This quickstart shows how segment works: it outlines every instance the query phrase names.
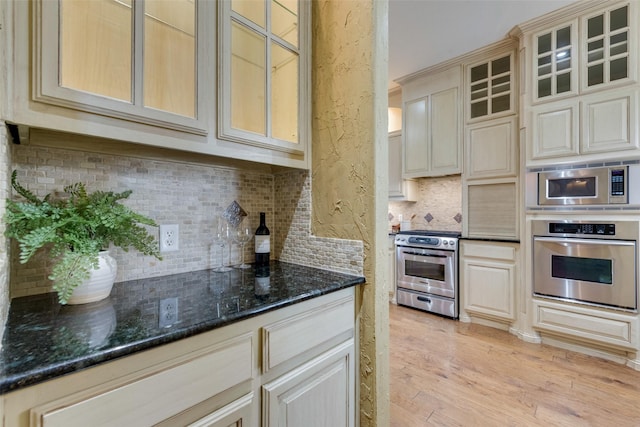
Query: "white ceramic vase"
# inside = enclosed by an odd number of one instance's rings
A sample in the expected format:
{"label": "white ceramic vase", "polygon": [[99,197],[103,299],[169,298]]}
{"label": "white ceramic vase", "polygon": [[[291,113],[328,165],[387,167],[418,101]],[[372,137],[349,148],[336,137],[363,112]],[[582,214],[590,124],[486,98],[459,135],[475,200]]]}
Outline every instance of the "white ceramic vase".
{"label": "white ceramic vase", "polygon": [[117,263],[115,259],[111,257],[108,251],[101,251],[99,254],[99,264],[97,269],[92,270],[89,279],[74,289],[72,294],[67,303],[72,305],[77,304],[81,304],[99,301],[109,296],[114,283],[117,271]]}

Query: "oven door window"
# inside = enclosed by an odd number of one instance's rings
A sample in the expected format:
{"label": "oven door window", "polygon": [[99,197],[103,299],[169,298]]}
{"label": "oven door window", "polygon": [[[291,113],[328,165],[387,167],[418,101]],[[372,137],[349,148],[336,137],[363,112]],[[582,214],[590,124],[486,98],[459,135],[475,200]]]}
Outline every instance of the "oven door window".
{"label": "oven door window", "polygon": [[405,259],[404,263],[405,271],[405,276],[422,278],[432,280],[444,282],[445,280],[445,265],[441,264],[432,263],[425,260],[418,261],[410,259]]}
{"label": "oven door window", "polygon": [[613,281],[613,262],[609,259],[587,258],[579,257],[552,255],[551,273],[554,278],[566,279],[583,281],[608,285],[612,285]]}
{"label": "oven door window", "polygon": [[581,177],[579,178],[572,178],[550,179],[548,181],[548,198],[560,198],[567,197],[571,198],[576,197],[596,197],[596,177]]}

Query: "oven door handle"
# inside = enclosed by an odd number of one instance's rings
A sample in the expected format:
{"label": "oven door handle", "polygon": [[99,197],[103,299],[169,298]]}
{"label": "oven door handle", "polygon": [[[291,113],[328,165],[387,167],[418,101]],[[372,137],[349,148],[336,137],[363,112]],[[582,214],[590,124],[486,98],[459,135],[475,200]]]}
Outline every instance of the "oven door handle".
{"label": "oven door handle", "polygon": [[550,237],[534,236],[534,241],[555,243],[562,244],[579,244],[598,245],[621,246],[635,246],[637,241],[615,240],[593,239],[569,238],[562,238]]}
{"label": "oven door handle", "polygon": [[416,252],[406,251],[401,252],[404,254],[411,255],[428,257],[439,258],[447,258],[447,255],[432,254],[428,254]]}

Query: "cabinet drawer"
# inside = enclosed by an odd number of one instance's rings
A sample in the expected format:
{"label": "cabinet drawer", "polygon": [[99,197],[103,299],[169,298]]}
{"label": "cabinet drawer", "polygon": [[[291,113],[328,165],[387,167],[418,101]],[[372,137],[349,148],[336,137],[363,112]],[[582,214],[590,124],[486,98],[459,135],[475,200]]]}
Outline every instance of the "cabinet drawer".
{"label": "cabinet drawer", "polygon": [[534,327],[542,330],[576,338],[585,341],[589,341],[625,349],[636,349],[637,345],[636,333],[638,325],[638,320],[636,316],[607,312],[585,308],[534,300]]}
{"label": "cabinet drawer", "polygon": [[263,356],[263,372],[267,372],[282,363],[296,356],[304,353],[338,336],[345,334],[353,337],[354,323],[354,305],[353,296],[348,297],[319,307],[308,312],[273,323],[262,328]]}
{"label": "cabinet drawer", "polygon": [[181,359],[163,371],[146,376],[115,388],[85,391],[57,401],[32,409],[31,414],[32,426],[44,427],[117,426],[150,425],[155,424],[197,404],[229,388],[252,378],[252,342],[251,335],[247,334],[195,352]]}
{"label": "cabinet drawer", "polygon": [[516,256],[516,249],[512,244],[508,246],[508,245],[497,243],[490,243],[486,244],[474,242],[469,242],[463,241],[461,246],[462,252],[462,256],[469,257],[474,257],[494,259],[514,261]]}

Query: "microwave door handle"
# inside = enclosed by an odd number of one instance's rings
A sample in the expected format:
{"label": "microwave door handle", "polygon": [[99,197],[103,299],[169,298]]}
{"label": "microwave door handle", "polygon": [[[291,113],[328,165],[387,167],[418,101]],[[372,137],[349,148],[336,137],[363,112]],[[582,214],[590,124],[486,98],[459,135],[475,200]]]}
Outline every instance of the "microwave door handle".
{"label": "microwave door handle", "polygon": [[620,246],[636,246],[636,241],[617,240],[591,239],[569,238],[541,237],[539,236],[534,236],[534,241],[547,242],[553,243],[582,244],[597,245]]}

